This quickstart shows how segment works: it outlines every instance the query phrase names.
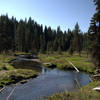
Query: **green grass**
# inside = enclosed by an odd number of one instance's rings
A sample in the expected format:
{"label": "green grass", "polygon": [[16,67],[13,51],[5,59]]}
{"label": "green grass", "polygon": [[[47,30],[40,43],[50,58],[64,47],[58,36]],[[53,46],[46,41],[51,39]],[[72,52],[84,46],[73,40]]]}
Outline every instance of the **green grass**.
{"label": "green grass", "polygon": [[94,91],[91,89],[95,88],[95,87],[100,85],[100,81],[95,81],[97,82],[93,82],[89,84],[83,88],[80,89],[80,90],[73,92],[68,92],[59,94],[55,94],[50,97],[47,98],[47,100],[100,100],[100,92]]}
{"label": "green grass", "polygon": [[32,53],[20,52],[16,52],[13,54],[18,55],[25,55],[29,54],[30,55]]}
{"label": "green grass", "polygon": [[[8,71],[4,73],[0,74],[0,85],[8,85],[12,83],[18,83],[16,82],[20,81],[24,79],[27,79],[33,77],[34,77],[38,74],[33,70],[23,69],[16,69],[18,70],[14,70]],[[14,78],[12,78],[13,75]]]}
{"label": "green grass", "polygon": [[50,65],[46,65],[49,63],[54,64],[58,67],[57,68],[65,70],[66,69],[73,69],[72,65],[69,64],[68,61],[71,61],[79,70],[91,73],[96,73],[95,68],[90,59],[90,58],[91,57],[87,58],[85,53],[81,55],[83,56],[79,57],[78,54],[73,54],[75,55],[71,56],[67,53],[63,52],[60,56],[60,54],[55,54],[57,53],[46,55],[48,54],[39,54],[40,59],[43,63],[43,65],[47,67]]}
{"label": "green grass", "polygon": [[[55,53],[47,55],[48,54],[39,54],[40,59],[43,63],[43,65],[47,67],[53,64],[57,66],[57,68],[64,70],[71,69],[73,69],[73,67],[67,62],[70,61],[80,70],[90,73],[95,73],[95,68],[92,63],[90,59],[91,58],[87,58],[85,53],[80,57],[76,54],[75,54],[72,56],[71,57],[68,53],[62,52],[64,53],[60,54]],[[17,66],[15,67],[9,64],[8,62],[16,58],[14,56],[6,55],[2,55],[1,53],[0,58],[0,86],[4,85],[8,85],[11,84],[16,83],[24,79],[26,79],[37,76],[38,73],[32,69],[32,66],[31,68],[26,66],[22,67],[21,66],[17,67]],[[92,90],[95,87],[100,85],[100,81],[96,81],[98,82],[93,82],[81,89],[75,92],[67,93],[55,94],[52,96],[46,99],[49,100],[99,100],[100,98],[100,93]],[[18,55],[22,54],[26,54],[25,53],[17,52],[16,54]],[[23,62],[22,66],[24,64]],[[45,63],[47,64],[44,64]]]}
{"label": "green grass", "polygon": [[[47,55],[48,54],[39,54],[40,59],[43,63],[43,65],[47,67],[53,64],[57,66],[57,68],[64,70],[71,69],[73,69],[72,65],[71,65],[67,62],[70,61],[80,70],[90,73],[95,73],[95,68],[92,63],[90,59],[91,58],[87,58],[85,53],[80,57],[76,54],[75,54],[72,56],[71,57],[68,53],[62,52],[64,53],[60,54],[55,53]],[[6,55],[2,55],[1,53],[0,58],[0,86],[4,85],[8,85],[11,84],[16,83],[24,79],[32,78],[33,77],[37,76],[38,73],[35,71],[34,71],[33,67],[29,66],[31,67],[24,66],[24,63],[22,63],[23,67],[21,65],[17,67],[16,65],[16,67],[9,64],[8,62],[16,58],[14,56]],[[99,100],[100,98],[100,93],[92,90],[95,87],[100,85],[100,81],[95,82],[91,83],[90,84],[81,89],[76,92],[67,93],[55,94],[47,99],[48,100]],[[25,53],[17,52],[16,54],[18,55],[22,54],[26,54]]]}
{"label": "green grass", "polygon": [[8,62],[12,60],[16,58],[14,56],[4,55],[0,54],[0,71],[3,70],[13,70],[14,69],[12,65],[8,64],[10,63]]}
{"label": "green grass", "polygon": [[[70,69],[71,68],[73,69],[72,65],[69,64],[68,61],[72,62],[79,70],[84,71],[86,72],[95,74],[96,73],[96,69],[93,64],[90,57],[87,58],[86,54],[84,53],[83,52],[80,58],[80,55],[79,57],[77,53],[72,56],[71,56],[67,53],[63,52],[62,54],[58,54],[56,53],[47,55],[45,54],[39,54],[39,56],[41,60],[42,61],[44,66],[47,67],[52,64],[54,64],[58,67],[57,68],[64,70]],[[100,93],[92,90],[95,87],[100,85],[100,81],[95,81],[97,82],[93,82],[81,89],[74,92],[68,92],[59,94],[55,94],[48,98],[46,99],[49,100],[100,100]]]}
{"label": "green grass", "polygon": [[[32,62],[27,65],[27,66],[28,67],[24,66],[26,63],[25,64],[23,63],[23,66],[18,66],[16,65],[17,68],[14,68],[16,67],[12,65],[8,62],[16,58],[15,56],[8,55],[0,54],[0,86],[4,85],[8,85],[14,83],[16,83],[24,79],[26,79],[37,76],[39,72],[38,72],[36,68],[32,67],[29,66],[31,65],[32,66],[35,64],[33,63]],[[14,78],[16,79],[12,79],[12,77]],[[19,54],[21,54],[20,52]]]}

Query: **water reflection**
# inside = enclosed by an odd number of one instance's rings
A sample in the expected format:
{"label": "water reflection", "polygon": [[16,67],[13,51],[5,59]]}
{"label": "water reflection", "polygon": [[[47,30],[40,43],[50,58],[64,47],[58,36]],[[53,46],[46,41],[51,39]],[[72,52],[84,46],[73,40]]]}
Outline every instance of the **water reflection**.
{"label": "water reflection", "polygon": [[[76,77],[79,83],[81,87],[82,86],[83,86],[89,83],[90,82],[89,77],[88,75],[80,72],[81,73],[77,73],[74,71],[61,71],[57,69],[49,69],[42,67],[42,71],[41,75],[34,79],[29,81],[28,83],[22,85],[18,85],[16,89],[11,97],[12,100],[41,100],[39,99],[45,96],[49,96],[53,94],[54,93],[58,93],[66,91],[72,91],[78,89],[78,87],[75,81],[75,79]],[[0,100],[6,100],[6,98],[9,94],[12,89],[15,87],[12,86],[10,86],[6,88],[0,95]]]}

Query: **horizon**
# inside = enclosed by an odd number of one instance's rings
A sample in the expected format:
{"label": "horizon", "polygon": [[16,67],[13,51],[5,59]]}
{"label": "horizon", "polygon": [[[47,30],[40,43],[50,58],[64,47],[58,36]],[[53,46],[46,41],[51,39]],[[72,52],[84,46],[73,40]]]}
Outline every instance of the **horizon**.
{"label": "horizon", "polygon": [[[67,0],[59,0],[57,3],[57,0],[53,1],[54,0],[45,0],[41,1],[41,0],[34,1],[30,0],[26,1],[22,0],[23,1],[18,0],[12,1],[14,0],[9,0],[5,2],[6,1],[1,0],[0,7],[0,15],[4,15],[8,14],[8,15],[10,19],[13,15],[18,21],[21,19],[25,20],[26,17],[28,20],[30,16],[35,22],[36,22],[41,25],[42,23],[43,27],[47,26],[48,28],[49,26],[53,29],[56,30],[59,25],[60,27],[63,32],[68,30],[69,29],[73,30],[76,23],[78,22],[79,25],[82,32],[87,32],[88,30],[89,24],[92,17],[95,11],[95,7],[93,1],[89,1],[85,0],[84,1],[76,0],[73,4],[73,1],[71,0],[65,1]],[[6,10],[5,8],[5,3],[7,8]],[[24,2],[24,5],[21,4]]]}

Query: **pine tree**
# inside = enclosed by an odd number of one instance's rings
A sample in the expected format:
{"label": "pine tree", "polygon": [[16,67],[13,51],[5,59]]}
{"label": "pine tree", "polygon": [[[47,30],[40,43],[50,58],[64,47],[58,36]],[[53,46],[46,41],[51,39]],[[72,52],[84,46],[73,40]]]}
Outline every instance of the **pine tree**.
{"label": "pine tree", "polygon": [[[45,26],[44,30],[43,31],[43,26],[38,24],[38,23],[31,19],[31,17],[30,17],[27,22],[27,19],[18,21],[17,22],[16,18],[12,17],[11,19],[6,15],[7,16],[3,15],[0,18],[0,41],[1,39],[0,46],[0,52],[11,50],[16,51],[28,52],[32,52],[36,53],[41,51],[42,53],[47,51],[51,52],[56,51],[60,51],[60,52],[69,50],[69,49],[72,45],[73,47],[74,48],[73,44],[70,42],[75,39],[75,45],[77,44],[76,39],[77,41],[77,38],[72,38],[75,37],[70,29],[68,29],[68,32],[62,32],[60,28],[60,26],[56,29],[58,30],[54,30],[50,27]],[[78,43],[80,40],[82,43],[82,39],[83,35],[79,34],[81,35],[78,34],[79,39],[78,37]],[[77,34],[76,30],[74,35],[77,35],[76,32]],[[81,40],[80,39],[81,37]],[[77,50],[78,52],[78,49]]]}
{"label": "pine tree", "polygon": [[58,41],[57,37],[56,37],[53,44],[53,50],[56,51],[58,50],[58,44],[59,46]]}
{"label": "pine tree", "polygon": [[94,2],[96,6],[96,12],[93,17],[91,23],[90,28],[92,36],[92,37],[96,37],[94,39],[92,38],[93,43],[92,50],[92,57],[94,64],[98,67],[100,67],[100,0],[94,0]]}
{"label": "pine tree", "polygon": [[24,51],[25,47],[24,48],[25,44],[24,41],[25,43],[25,29],[23,20],[20,20],[20,21],[17,27],[15,35],[15,39],[16,49],[18,51]]}
{"label": "pine tree", "polygon": [[60,45],[58,48],[58,54],[62,54],[62,51]]}
{"label": "pine tree", "polygon": [[80,34],[80,31],[78,23],[75,25],[75,28],[73,32],[74,36],[73,45],[75,50],[78,52],[79,56],[81,56],[82,46],[83,45],[82,40],[82,34]]}
{"label": "pine tree", "polygon": [[5,51],[6,52],[11,49],[11,39],[10,28],[10,24],[9,20],[8,15],[4,16],[1,16],[0,19],[0,52]]}

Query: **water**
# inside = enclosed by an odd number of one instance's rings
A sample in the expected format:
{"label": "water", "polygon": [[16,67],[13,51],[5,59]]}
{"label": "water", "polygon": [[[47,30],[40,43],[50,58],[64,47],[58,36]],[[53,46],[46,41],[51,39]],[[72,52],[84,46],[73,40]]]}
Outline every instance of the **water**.
{"label": "water", "polygon": [[[56,69],[47,69],[43,67],[42,69],[42,73],[37,78],[33,79],[28,82],[24,84],[19,84],[16,88],[14,92],[10,98],[9,100],[45,100],[42,98],[44,98],[53,94],[56,93],[71,91],[74,91],[78,89],[78,86],[75,80],[76,79],[77,79],[81,87],[86,85],[91,82],[90,81],[90,80],[88,75],[84,73],[80,72],[78,73],[74,71],[63,71]],[[11,86],[7,87],[1,94],[0,92],[0,100],[6,100],[7,97],[14,87],[15,86]]]}

